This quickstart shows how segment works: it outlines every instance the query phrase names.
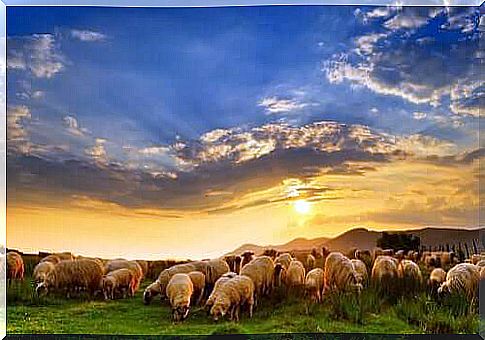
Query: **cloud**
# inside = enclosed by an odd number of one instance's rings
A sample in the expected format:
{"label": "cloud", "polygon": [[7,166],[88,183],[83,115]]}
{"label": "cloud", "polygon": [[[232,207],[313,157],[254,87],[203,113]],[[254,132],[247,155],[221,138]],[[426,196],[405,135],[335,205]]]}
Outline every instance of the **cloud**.
{"label": "cloud", "polygon": [[17,106],[11,106],[7,107],[7,144],[9,153],[12,152],[24,153],[28,152],[30,143],[28,134],[24,127],[24,121],[30,120],[32,118],[30,110],[27,106],[21,105]]}
{"label": "cloud", "polygon": [[[434,11],[425,8],[405,8],[391,15],[388,9],[378,11],[379,15],[360,12],[359,16],[376,19],[379,31],[386,30],[385,33],[373,32],[353,39],[353,47],[347,52],[334,55],[331,59],[325,60],[323,70],[328,81],[335,84],[347,82],[354,87],[367,89],[378,94],[396,96],[414,104],[426,104],[436,107],[441,107],[449,101],[450,110],[456,114],[478,116],[481,107],[478,99],[483,93],[483,81],[477,78],[476,59],[479,49],[479,35],[476,27],[452,33],[441,31],[436,32],[432,27],[425,31],[418,31],[426,26],[431,26],[440,23],[455,23],[455,16],[466,17],[474,22],[478,21],[479,11],[467,9],[452,9],[448,12],[444,11]],[[444,39],[435,39],[442,36]]]}
{"label": "cloud", "polygon": [[267,113],[270,114],[289,112],[300,110],[308,106],[310,104],[300,102],[294,99],[283,99],[276,97],[266,97],[261,100],[257,105],[264,107]]}
{"label": "cloud", "polygon": [[78,120],[74,117],[70,115],[66,115],[63,119],[64,126],[65,126],[67,131],[73,135],[79,136],[83,136],[88,132],[85,128],[81,128],[78,123]]}
{"label": "cloud", "polygon": [[64,56],[60,53],[59,48],[54,36],[51,34],[34,34],[30,36],[9,37],[7,45],[7,68],[28,71],[38,78],[50,78],[64,69],[65,61]]}
{"label": "cloud", "polygon": [[86,154],[94,159],[97,164],[106,164],[107,162],[107,155],[106,150],[104,145],[106,141],[105,139],[100,138],[96,138],[95,143],[95,145],[85,150]]}
{"label": "cloud", "polygon": [[424,112],[423,112],[415,111],[417,112],[413,112],[413,118],[417,120],[422,120],[426,118],[427,116],[428,115]]}
{"label": "cloud", "polygon": [[72,30],[71,31],[71,35],[72,37],[80,40],[86,42],[96,42],[105,40],[107,38],[106,35],[101,33],[89,30],[80,30],[74,29]]}

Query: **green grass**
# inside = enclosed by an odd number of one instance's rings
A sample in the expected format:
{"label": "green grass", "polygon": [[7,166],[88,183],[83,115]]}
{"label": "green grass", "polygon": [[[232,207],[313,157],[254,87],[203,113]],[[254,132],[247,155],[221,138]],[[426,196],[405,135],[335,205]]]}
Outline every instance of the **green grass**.
{"label": "green grass", "polygon": [[409,299],[401,299],[395,304],[382,304],[376,293],[369,289],[365,291],[359,301],[347,296],[329,296],[321,305],[310,304],[298,297],[283,298],[282,292],[275,292],[272,297],[261,300],[251,320],[244,312],[239,323],[227,321],[213,322],[203,310],[192,311],[187,320],[179,324],[172,324],[168,302],[161,303],[156,298],[149,307],[142,304],[142,289],[132,298],[113,301],[90,301],[84,298],[67,300],[62,298],[50,297],[38,299],[33,294],[28,278],[24,283],[18,283],[9,288],[7,296],[7,333],[58,333],[123,334],[170,335],[248,333],[341,332],[386,333],[400,334],[445,332],[450,333],[478,333],[479,319],[477,312],[457,313],[452,306],[439,306],[423,294],[417,298]]}

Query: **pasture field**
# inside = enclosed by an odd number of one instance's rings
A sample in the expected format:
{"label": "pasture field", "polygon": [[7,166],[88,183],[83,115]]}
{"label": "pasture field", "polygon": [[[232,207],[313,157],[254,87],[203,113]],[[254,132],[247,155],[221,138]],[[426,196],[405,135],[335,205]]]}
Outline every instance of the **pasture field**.
{"label": "pasture field", "polygon": [[92,300],[81,297],[68,300],[54,297],[37,298],[33,294],[30,278],[26,277],[25,282],[14,282],[7,292],[7,334],[32,333],[86,333],[95,334],[198,335],[240,333],[254,334],[268,333],[317,332],[349,332],[406,334],[417,333],[478,333],[479,325],[479,313],[469,311],[469,306],[464,305],[462,300],[439,306],[423,293],[419,298],[401,298],[394,302],[380,300],[370,288],[364,291],[359,304],[348,297],[340,296],[329,297],[320,305],[310,305],[301,298],[295,297],[284,297],[281,291],[275,291],[272,296],[265,299],[256,308],[252,319],[248,319],[247,314],[243,313],[239,323],[227,321],[213,322],[204,311],[194,307],[187,320],[179,324],[172,324],[168,301],[162,303],[156,298],[149,307],[142,304],[142,291],[151,280],[146,280],[134,298],[129,298],[112,301]]}

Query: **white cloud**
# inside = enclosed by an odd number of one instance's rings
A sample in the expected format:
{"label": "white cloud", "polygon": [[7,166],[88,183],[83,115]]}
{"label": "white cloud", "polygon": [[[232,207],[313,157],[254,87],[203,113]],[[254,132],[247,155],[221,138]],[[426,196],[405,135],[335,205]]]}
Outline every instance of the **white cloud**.
{"label": "white cloud", "polygon": [[427,116],[427,114],[423,112],[418,112],[418,111],[413,113],[413,118],[417,120],[421,120],[426,118]]}
{"label": "white cloud", "polygon": [[105,144],[106,140],[101,138],[96,138],[95,141],[95,145],[90,148],[86,148],[85,152],[88,156],[92,157],[97,164],[103,164],[107,163],[107,153],[105,149]]}
{"label": "white cloud", "polygon": [[429,21],[426,17],[403,15],[398,14],[393,17],[384,23],[384,27],[392,30],[409,29],[413,29],[418,28],[426,24]]}
{"label": "white cloud", "polygon": [[75,29],[71,30],[71,36],[82,41],[87,42],[93,42],[102,41],[106,39],[106,35],[98,32],[87,30],[80,30]]}
{"label": "white cloud", "polygon": [[24,122],[28,121],[32,118],[30,110],[27,106],[21,105],[17,106],[9,106],[7,109],[7,135],[8,147],[9,151],[17,152],[22,154],[28,152],[30,148],[30,138],[28,133],[24,127]]}
{"label": "white cloud", "polygon": [[303,103],[298,101],[294,99],[282,99],[272,96],[274,97],[267,97],[262,99],[258,104],[258,106],[265,107],[267,113],[270,114],[289,112],[299,110],[309,105],[308,103]]}
{"label": "white cloud", "polygon": [[78,121],[74,116],[68,115],[63,118],[63,122],[66,129],[70,134],[78,136],[83,136],[88,132],[85,128],[81,128],[79,125]]}
{"label": "white cloud", "polygon": [[26,70],[31,72],[35,77],[42,78],[50,78],[56,74],[63,70],[65,61],[63,56],[60,52],[56,42],[54,36],[50,34],[36,34],[29,36],[8,38],[7,51],[7,67],[13,69]]}

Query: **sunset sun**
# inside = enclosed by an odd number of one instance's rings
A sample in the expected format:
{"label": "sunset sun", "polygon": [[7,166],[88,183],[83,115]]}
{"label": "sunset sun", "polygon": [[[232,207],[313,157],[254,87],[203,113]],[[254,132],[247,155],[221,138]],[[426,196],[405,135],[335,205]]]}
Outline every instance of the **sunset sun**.
{"label": "sunset sun", "polygon": [[307,214],[310,212],[311,208],[311,207],[310,203],[304,200],[299,200],[294,202],[293,206],[296,212],[300,214]]}

